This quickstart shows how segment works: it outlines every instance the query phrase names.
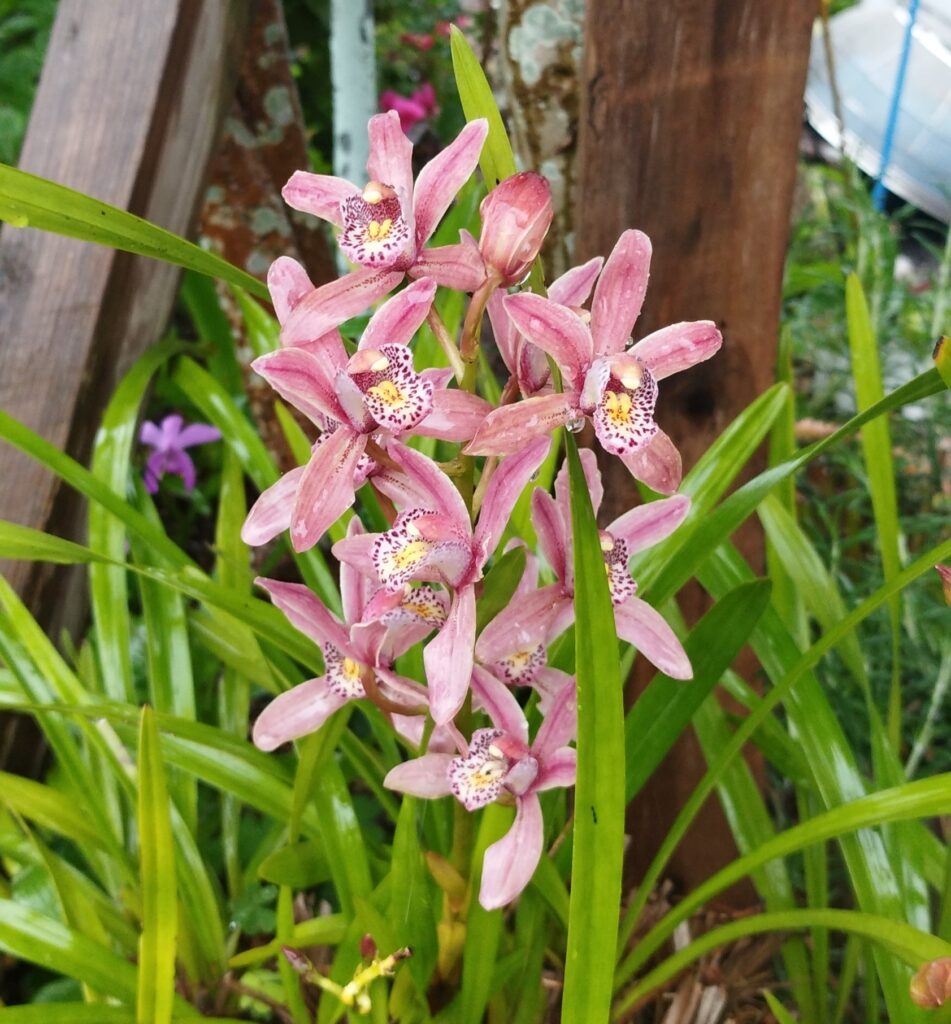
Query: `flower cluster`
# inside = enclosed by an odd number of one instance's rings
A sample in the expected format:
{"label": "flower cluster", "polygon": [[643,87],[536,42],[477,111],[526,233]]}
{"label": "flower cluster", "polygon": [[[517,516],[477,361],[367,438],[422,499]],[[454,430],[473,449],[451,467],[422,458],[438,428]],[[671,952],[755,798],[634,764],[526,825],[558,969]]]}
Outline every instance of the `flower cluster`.
{"label": "flower cluster", "polygon": [[[535,487],[530,509],[541,557],[526,550],[524,573],[508,605],[484,624],[477,613],[484,572],[500,550],[523,542],[505,536],[512,510],[549,455],[555,427],[576,431],[589,419],[601,448],[666,497],[629,510],[600,532],[617,632],[671,678],[690,679],[690,663],[670,626],[638,594],[628,566],[632,556],[671,534],[689,511],[689,498],[675,495],[681,474],[679,454],[653,418],[662,380],[716,353],[721,335],[710,322],[676,324],[632,343],[631,335],[645,296],[651,248],[642,232],[625,230],[607,260],[594,259],[552,282],[547,298],[521,290],[552,220],[551,192],[544,177],[525,172],[500,183],[482,203],[480,238],[461,232],[458,244],[427,246],[440,220],[477,163],[488,130],[484,120],[473,121],[413,179],[411,149],[395,110],[371,119],[368,182],[361,186],[335,177],[296,172],[284,190],[286,201],[337,226],[340,248],[356,268],[339,280],[315,289],[298,263],[283,257],[272,266],[268,282],[281,329],[281,348],[257,360],[253,368],[320,431],[307,461],[261,495],[249,514],[242,533],[249,544],[263,544],[286,530],[297,552],[316,545],[368,486],[389,516],[386,530],[368,533],[356,515],[331,551],[340,565],[341,617],[335,615],[304,585],[263,579],[258,581],[292,623],[321,646],[326,671],[276,698],[254,723],[254,741],[266,751],[313,731],[348,700],[372,700],[415,755],[388,773],[386,786],[422,797],[452,796],[469,812],[497,801],[515,805],[514,825],[484,856],[480,901],[490,909],[511,902],[529,882],[545,846],[539,792],[574,784],[575,679],[547,663],[549,646],[574,623],[574,588],[571,521],[565,469],[555,479],[554,494]],[[511,376],[497,405],[475,393],[482,312],[487,311],[501,360]],[[433,306],[439,285],[471,295],[458,345]],[[425,322],[444,343],[451,370],[416,365],[412,341]],[[345,345],[338,326],[389,295],[377,308],[355,347]],[[425,680],[400,675],[396,660],[421,643]],[[582,450],[582,463],[596,511],[603,488],[593,451]],[[420,451],[415,437],[456,444],[454,457],[441,464]]]}

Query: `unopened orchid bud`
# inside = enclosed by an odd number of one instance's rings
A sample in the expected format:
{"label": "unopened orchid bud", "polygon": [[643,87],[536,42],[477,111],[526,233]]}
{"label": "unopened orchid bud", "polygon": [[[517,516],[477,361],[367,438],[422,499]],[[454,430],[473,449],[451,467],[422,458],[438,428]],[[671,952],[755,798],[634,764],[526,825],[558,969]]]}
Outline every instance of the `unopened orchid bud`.
{"label": "unopened orchid bud", "polygon": [[951,957],[942,957],[923,965],[913,977],[910,983],[911,1000],[919,1006],[927,1008],[936,1008],[951,1000]]}
{"label": "unopened orchid bud", "polygon": [[943,591],[945,601],[947,605],[951,606],[951,566],[947,566],[939,563],[935,568],[939,575],[941,580]]}
{"label": "unopened orchid bud", "polygon": [[479,246],[482,257],[488,268],[500,277],[503,286],[513,285],[523,279],[538,254],[553,218],[553,210],[550,185],[546,178],[534,172],[522,172],[504,180],[483,200],[481,207],[482,229]]}

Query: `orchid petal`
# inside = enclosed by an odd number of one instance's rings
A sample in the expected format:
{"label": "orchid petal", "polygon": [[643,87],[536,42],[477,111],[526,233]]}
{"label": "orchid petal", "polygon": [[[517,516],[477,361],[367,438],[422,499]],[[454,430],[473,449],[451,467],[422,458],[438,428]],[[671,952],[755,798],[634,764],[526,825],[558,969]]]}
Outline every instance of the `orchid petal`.
{"label": "orchid petal", "polygon": [[537,488],[532,493],[531,501],[532,511],[531,515],[533,526],[537,535],[541,551],[549,565],[561,581],[566,582],[568,573],[567,558],[569,542],[566,526],[561,509],[556,501],[544,490]]}
{"label": "orchid petal", "polygon": [[454,756],[447,753],[428,753],[420,757],[404,762],[391,769],[382,782],[386,788],[405,793],[412,796],[430,799],[450,795],[449,766]]}
{"label": "orchid petal", "polygon": [[448,723],[460,709],[465,699],[472,673],[476,623],[475,594],[472,586],[464,586],[456,592],[446,622],[438,635],[424,649],[424,662],[429,688],[430,711],[436,726]]}
{"label": "orchid petal", "polygon": [[521,494],[548,455],[552,444],[547,437],[541,437],[528,443],[522,451],[503,460],[489,482],[482,504],[474,537],[476,546],[483,551],[483,561],[494,551],[509,520],[513,509]]}
{"label": "orchid petal", "polygon": [[310,347],[318,345],[322,337],[345,321],[363,312],[377,300],[397,286],[403,278],[403,272],[362,268],[313,290],[296,305],[283,326],[281,338],[284,345]]}
{"label": "orchid petal", "polygon": [[666,499],[649,502],[628,511],[609,525],[606,531],[613,537],[626,543],[628,556],[652,546],[669,536],[684,521],[691,507],[691,499],[684,495],[678,495]]}
{"label": "orchid petal", "polygon": [[473,437],[493,408],[490,404],[479,396],[459,389],[436,391],[433,395],[433,410],[415,426],[414,433],[419,436],[432,437],[453,442],[467,442]]}
{"label": "orchid petal", "polygon": [[434,390],[444,390],[454,378],[454,373],[451,368],[431,367],[420,371],[420,376],[424,379],[429,381],[433,384]]}
{"label": "orchid petal", "polygon": [[191,458],[183,451],[179,449],[170,449],[158,454],[164,460],[163,467],[164,473],[181,476],[185,490],[190,492],[194,488],[196,479],[196,470]]}
{"label": "orchid petal", "polygon": [[573,617],[572,602],[560,584],[552,584],[518,597],[517,614],[513,614],[512,604],[498,614],[483,630],[476,645],[476,654],[480,661],[487,665],[492,665],[517,652],[533,649],[540,645],[545,647],[568,627]]}
{"label": "orchid petal", "polygon": [[316,425],[324,427],[328,418],[335,421],[345,421],[346,417],[339,401],[336,388],[333,360],[321,359],[306,349],[289,347],[280,349],[260,357],[252,362],[252,369],[266,380],[271,387],[284,399],[307,416]]}
{"label": "orchid petal", "polygon": [[647,288],[651,254],[651,243],[646,235],[637,230],[626,230],[620,237],[606,263],[597,284],[592,304],[591,332],[594,339],[596,356],[615,354],[625,348],[641,309]]}
{"label": "orchid petal", "polygon": [[354,472],[366,446],[367,438],[341,426],[321,444],[315,446],[297,492],[291,523],[291,541],[295,551],[304,551],[312,547],[344,512],[351,507],[355,499]]}
{"label": "orchid petal", "polygon": [[282,196],[285,202],[294,209],[311,214],[325,220],[339,228],[343,225],[341,208],[344,201],[351,196],[360,192],[359,188],[348,180],[335,176],[315,174],[301,170],[294,172],[282,190]]}
{"label": "orchid petal", "polygon": [[499,407],[489,414],[466,449],[464,454],[475,455],[509,455],[520,451],[534,438],[547,435],[553,430],[582,417],[578,404],[578,392],[566,392],[531,397],[515,404]]}
{"label": "orchid petal", "polygon": [[654,332],[637,342],[628,352],[648,367],[656,380],[660,380],[710,358],[719,350],[722,344],[722,336],[713,321],[698,321],[673,324]]}
{"label": "orchid petal", "polygon": [[161,447],[164,440],[163,433],[160,427],[152,421],[144,421],[141,426],[139,436],[140,443],[148,445],[155,448]]}
{"label": "orchid petal", "polygon": [[[339,577],[341,601],[345,621],[352,624],[360,621],[375,589],[373,581],[347,561],[340,564]],[[346,539],[365,536],[365,532],[359,518],[354,516],[348,525]]]}
{"label": "orchid petal", "polygon": [[472,686],[473,694],[496,727],[504,732],[507,736],[517,738],[527,747],[528,743],[528,723],[522,710],[511,689],[479,665],[475,665],[472,674]]}
{"label": "orchid petal", "polygon": [[360,622],[352,624],[350,628],[349,640],[352,659],[363,665],[372,666],[377,666],[381,660],[380,655],[386,636],[387,630],[386,625],[378,621],[371,622]]}
{"label": "orchid petal", "polygon": [[458,530],[467,534],[471,532],[469,512],[457,488],[435,462],[420,453],[395,441],[388,447],[388,453],[401,467],[419,491],[428,496],[426,507],[436,510],[453,522]]}
{"label": "orchid petal", "polygon": [[548,288],[548,298],[558,304],[571,307],[582,307],[587,300],[604,263],[603,257],[594,257],[583,265],[570,269],[554,281]]}
{"label": "orchid petal", "polygon": [[634,477],[644,483],[656,492],[667,495],[674,494],[680,485],[682,474],[682,466],[680,453],[669,437],[659,428],[650,443],[641,450],[621,456],[622,461]]}
{"label": "orchid petal", "polygon": [[431,307],[436,290],[436,282],[428,278],[422,278],[387,300],[372,316],[358,344],[359,349],[380,349],[385,345],[407,345],[425,321]]}
{"label": "orchid petal", "polygon": [[417,240],[420,247],[430,238],[458,192],[477,166],[483,145],[488,132],[488,122],[484,117],[467,123],[457,137],[422,169],[416,181],[414,200]]}
{"label": "orchid petal", "polygon": [[[372,116],[368,124],[369,144],[368,175],[371,180],[390,186],[398,193],[402,204],[404,196],[408,199],[412,194],[413,185],[412,156],[413,146],[401,129],[398,113],[392,111]],[[404,207],[404,217],[407,212]]]}
{"label": "orchid petal", "polygon": [[373,547],[381,534],[377,533],[350,535],[334,544],[331,550],[334,558],[350,567],[362,576],[374,581],[378,579],[374,563],[371,554]]}
{"label": "orchid petal", "polygon": [[485,909],[490,910],[502,907],[513,901],[524,889],[531,880],[542,854],[544,839],[543,821],[540,803],[536,796],[528,795],[518,799],[516,817],[508,833],[487,849],[484,856],[479,901]]}
{"label": "orchid petal", "polygon": [[248,546],[258,546],[266,543],[290,526],[293,502],[306,467],[297,467],[284,474],[277,482],[262,493],[252,507],[241,529],[241,538]]}
{"label": "orchid petal", "polygon": [[555,668],[544,666],[537,671],[532,687],[539,696],[538,703],[538,710],[544,716],[548,715],[562,689],[566,686],[575,686],[575,677]]}
{"label": "orchid petal", "polygon": [[331,689],[325,676],[301,684],[275,698],[256,719],[252,733],[253,742],[261,750],[272,751],[285,742],[296,739],[317,730],[337,710],[349,699]]}
{"label": "orchid petal", "polygon": [[524,292],[506,297],[503,302],[506,311],[518,330],[526,340],[549,354],[562,369],[571,387],[580,388],[586,371],[593,358],[593,343],[590,331],[574,311],[540,296]]}
{"label": "orchid petal", "polygon": [[306,295],[313,291],[314,287],[305,269],[298,261],[286,256],[281,256],[272,263],[267,273],[267,285],[278,321],[283,325],[292,311]]}
{"label": "orchid petal", "polygon": [[619,637],[631,644],[662,672],[674,679],[690,679],[694,675],[689,660],[680,642],[669,625],[656,610],[638,597],[630,597],[614,608],[617,633]]}
{"label": "orchid petal", "polygon": [[576,684],[570,683],[558,692],[539,729],[531,749],[532,754],[542,763],[557,750],[576,738],[577,730],[577,705]]}
{"label": "orchid petal", "polygon": [[348,631],[323,604],[309,588],[304,585],[259,577],[254,582],[267,592],[273,604],[281,611],[294,627],[318,644],[323,649],[328,643],[345,653],[350,649]]}
{"label": "orchid petal", "polygon": [[547,758],[545,762],[540,765],[539,772],[534,787],[535,793],[553,788],[564,788],[573,786],[576,781],[577,759],[577,753],[575,749],[568,747],[562,747]]}
{"label": "orchid petal", "polygon": [[517,370],[517,353],[519,336],[514,323],[508,315],[503,301],[506,296],[501,290],[492,291],[487,303],[487,310],[496,346],[503,361],[510,374],[515,375]]}
{"label": "orchid petal", "polygon": [[408,272],[411,277],[430,277],[440,285],[455,290],[470,293],[478,289],[486,277],[486,270],[476,241],[467,231],[463,230],[459,232],[462,241],[457,244],[426,248],[418,252],[415,264]]}
{"label": "orchid petal", "polygon": [[179,435],[177,444],[181,448],[186,448],[201,444],[210,443],[221,439],[221,433],[219,429],[209,424],[195,423],[185,427]]}

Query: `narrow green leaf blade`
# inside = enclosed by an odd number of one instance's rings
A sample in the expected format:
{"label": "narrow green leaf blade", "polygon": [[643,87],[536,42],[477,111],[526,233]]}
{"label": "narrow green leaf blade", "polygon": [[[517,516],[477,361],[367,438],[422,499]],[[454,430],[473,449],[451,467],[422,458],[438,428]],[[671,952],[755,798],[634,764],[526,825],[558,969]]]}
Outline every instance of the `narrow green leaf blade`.
{"label": "narrow green leaf blade", "polygon": [[177,923],[175,860],[167,788],[157,729],[152,711],[147,706],[142,709],[139,742],[138,782],[138,816],[140,851],[140,874],[142,893],[142,932],[140,937],[136,1008],[137,1024],[165,1024],[171,1020],[175,990],[175,966]]}
{"label": "narrow green leaf blade", "polygon": [[0,164],[0,219],[16,227],[30,227],[84,240],[171,263],[242,287],[263,299],[268,299],[267,289],[261,282],[215,255],[158,226],[118,208],[49,180]]}
{"label": "narrow green leaf blade", "polygon": [[515,174],[517,170],[513,150],[491,89],[482,66],[462,32],[456,26],[452,26],[450,43],[454,75],[463,109],[467,122],[484,116],[489,122],[489,131],[480,159],[480,166],[487,189],[492,190],[500,181]]}
{"label": "narrow green leaf blade", "polygon": [[613,975],[613,957],[604,954],[614,948],[617,936],[623,851],[625,738],[622,690],[614,617],[594,513],[574,438],[568,435],[566,442],[570,484],[574,554],[577,655],[578,755],[573,846],[573,866],[562,1024],[587,1024],[609,1018]]}
{"label": "narrow green leaf blade", "polygon": [[[900,570],[899,529],[894,465],[890,428],[886,417],[878,417],[862,426],[860,434],[881,559],[885,580],[892,580]],[[885,395],[876,340],[864,293],[858,276],[853,271],[846,281],[846,307],[848,334],[856,393],[857,408],[860,414],[883,400]],[[887,719],[889,741],[895,751],[899,751],[901,740],[900,645],[901,629],[901,596],[897,594],[888,602],[892,642],[892,672]]]}
{"label": "narrow green leaf blade", "polygon": [[658,674],[643,692],[627,715],[625,723],[626,783],[625,798],[631,801],[666,755],[697,709],[719,680],[745,643],[769,602],[771,587],[767,579],[741,586],[729,593],[712,608],[694,628],[684,644],[694,670],[694,678],[686,683]]}

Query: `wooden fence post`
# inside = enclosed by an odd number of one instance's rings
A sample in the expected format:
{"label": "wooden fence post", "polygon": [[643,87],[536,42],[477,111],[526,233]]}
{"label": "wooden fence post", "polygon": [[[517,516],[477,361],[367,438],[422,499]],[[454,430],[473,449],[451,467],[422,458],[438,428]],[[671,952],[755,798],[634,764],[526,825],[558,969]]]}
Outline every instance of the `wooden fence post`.
{"label": "wooden fence post", "polygon": [[[61,0],[20,161],[21,168],[83,191],[149,219],[177,233],[187,234],[200,200],[222,113],[230,100],[251,4],[237,0],[125,0],[121,3]],[[165,328],[180,274],[175,267],[42,232],[5,226],[0,234],[0,407],[76,458],[86,460],[99,416],[121,373]],[[39,465],[0,444],[0,518],[76,536],[79,503]],[[76,581],[20,561],[0,568],[52,631],[75,621],[83,606],[69,595]]]}
{"label": "wooden fence post", "polygon": [[[598,253],[607,254],[622,229],[635,226],[647,232],[654,244],[650,286],[637,337],[673,321],[715,319],[724,333],[724,348],[714,361],[662,382],[657,420],[680,446],[687,470],[720,431],[773,380],[783,269],[801,123],[802,102],[815,0],[763,3],[758,0],[598,0],[587,5],[576,217],[576,264]],[[639,876],[704,768],[703,758],[692,735],[678,745],[632,809],[632,873]],[[671,866],[671,875],[691,888],[731,856],[730,835],[713,801]],[[615,459],[606,469],[605,520],[609,520],[631,502],[634,483]],[[754,527],[738,539],[756,567],[762,564],[762,539]],[[706,601],[698,587],[682,602],[689,621],[696,620]]]}

